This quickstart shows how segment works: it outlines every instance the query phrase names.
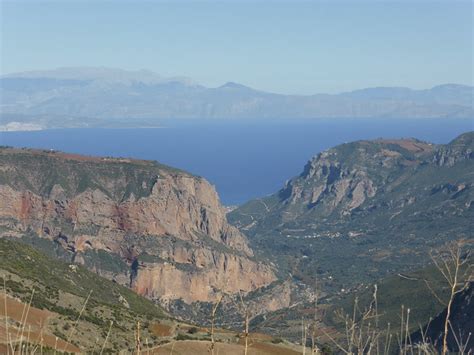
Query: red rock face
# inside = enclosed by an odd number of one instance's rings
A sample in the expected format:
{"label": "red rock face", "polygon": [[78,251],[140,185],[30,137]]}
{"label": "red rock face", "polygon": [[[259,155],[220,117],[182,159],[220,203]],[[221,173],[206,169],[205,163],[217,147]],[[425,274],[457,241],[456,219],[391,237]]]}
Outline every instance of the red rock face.
{"label": "red rock face", "polygon": [[[128,283],[139,293],[152,298],[165,300],[181,298],[187,302],[214,300],[217,290],[224,289],[228,292],[251,291],[275,281],[275,275],[270,267],[249,259],[253,254],[245,237],[238,230],[227,223],[224,211],[213,187],[205,180],[185,173],[153,168],[158,177],[133,183],[140,188],[147,189],[148,193],[138,196],[133,192],[124,197],[117,193],[117,186],[128,186],[129,182],[121,170],[135,168],[120,160],[120,170],[115,161],[78,160],[46,156],[46,161],[28,166],[7,161],[6,154],[28,154],[24,151],[6,152],[0,150],[0,174],[8,168],[9,173],[0,180],[8,182],[0,185],[0,228],[2,236],[21,237],[29,229],[41,237],[55,241],[74,253],[76,262],[84,262],[85,253],[90,249],[106,251],[121,258],[130,267],[129,271],[115,273],[95,267],[96,271],[124,283]],[[57,181],[47,181],[52,187],[46,192],[30,187],[45,186],[46,177],[41,175],[41,170],[47,172],[54,168],[68,176],[58,176]],[[84,172],[93,175],[90,185],[80,191],[76,186],[76,177]],[[105,173],[93,174],[106,163],[114,174],[108,177]],[[23,186],[13,181],[27,181]],[[145,254],[149,257],[140,261],[140,256]]]}

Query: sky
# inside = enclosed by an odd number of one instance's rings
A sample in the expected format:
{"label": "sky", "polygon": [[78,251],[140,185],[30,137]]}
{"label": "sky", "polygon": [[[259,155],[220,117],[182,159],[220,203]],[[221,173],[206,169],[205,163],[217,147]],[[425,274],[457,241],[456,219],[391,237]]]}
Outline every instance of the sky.
{"label": "sky", "polygon": [[473,84],[473,3],[469,1],[447,0],[443,1],[413,0],[385,1],[381,0],[349,1],[329,0],[299,1],[239,1],[226,0],[201,2],[192,0],[158,1],[15,0],[9,1],[1,0],[1,74],[31,70],[41,70],[72,66],[102,66],[134,70],[148,69],[165,76],[186,76],[204,85],[214,87],[232,80],[265,91],[293,94],[333,93],[374,86],[404,86],[421,89],[444,83]]}

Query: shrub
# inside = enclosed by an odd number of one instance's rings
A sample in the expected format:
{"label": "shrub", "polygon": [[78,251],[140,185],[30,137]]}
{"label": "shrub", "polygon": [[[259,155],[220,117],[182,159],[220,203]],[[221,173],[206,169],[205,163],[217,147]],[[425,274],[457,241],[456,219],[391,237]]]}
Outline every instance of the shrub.
{"label": "shrub", "polygon": [[194,334],[198,332],[198,328],[196,327],[193,327],[189,328],[187,332],[190,334]]}
{"label": "shrub", "polygon": [[180,341],[185,340],[193,340],[194,338],[187,335],[186,334],[178,333],[176,337],[176,340]]}

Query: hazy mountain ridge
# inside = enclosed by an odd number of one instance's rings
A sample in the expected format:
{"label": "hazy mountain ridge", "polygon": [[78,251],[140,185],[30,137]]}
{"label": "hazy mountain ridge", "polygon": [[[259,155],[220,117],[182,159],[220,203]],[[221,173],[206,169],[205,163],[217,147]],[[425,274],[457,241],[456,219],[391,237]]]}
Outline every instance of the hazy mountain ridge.
{"label": "hazy mountain ridge", "polygon": [[29,72],[5,75],[0,78],[1,121],[3,125],[13,122],[40,124],[44,128],[70,127],[147,126],[159,125],[162,119],[306,119],[329,118],[379,118],[383,117],[406,118],[442,117],[465,118],[473,117],[473,87],[453,84],[441,85],[428,90],[382,87],[358,90],[334,95],[326,94],[306,95],[284,95],[264,92],[231,82],[215,88],[207,88],[186,78],[164,78],[152,72],[142,70],[133,72],[103,68],[64,68],[54,71]]}

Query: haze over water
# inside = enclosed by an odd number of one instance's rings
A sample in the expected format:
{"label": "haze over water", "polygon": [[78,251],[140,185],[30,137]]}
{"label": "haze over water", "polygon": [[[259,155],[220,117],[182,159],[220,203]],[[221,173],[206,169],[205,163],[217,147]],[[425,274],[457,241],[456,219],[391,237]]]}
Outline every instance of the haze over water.
{"label": "haze over water", "polygon": [[362,139],[413,137],[435,143],[447,143],[461,133],[474,129],[474,121],[467,119],[407,120],[329,120],[314,122],[227,122],[223,123],[211,122],[185,122],[168,124],[166,128],[108,129],[64,129],[26,132],[0,132],[0,145],[52,149],[89,155],[106,156],[118,156],[157,160],[165,164],[185,170],[204,177],[216,186],[223,203],[227,205],[241,204],[252,198],[263,196],[277,191],[287,179],[299,174],[302,170],[305,163],[314,155],[323,150],[342,143]]}

